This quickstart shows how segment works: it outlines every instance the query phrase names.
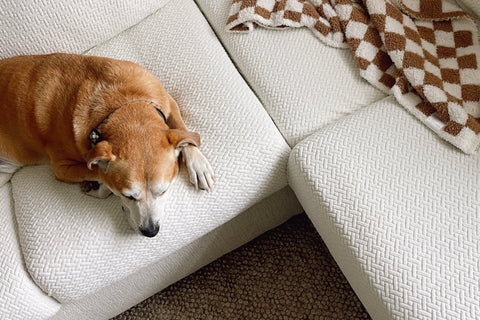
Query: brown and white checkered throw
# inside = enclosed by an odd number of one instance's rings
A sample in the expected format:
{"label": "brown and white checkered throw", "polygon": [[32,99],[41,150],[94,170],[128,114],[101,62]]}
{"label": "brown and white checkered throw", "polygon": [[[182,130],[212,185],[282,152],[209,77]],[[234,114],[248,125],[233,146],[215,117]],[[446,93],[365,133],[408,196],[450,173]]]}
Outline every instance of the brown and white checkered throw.
{"label": "brown and white checkered throw", "polygon": [[394,95],[401,104],[440,136],[465,152],[471,154],[475,153],[480,145],[480,49],[475,21],[451,0],[267,0],[233,0],[226,28],[231,31],[249,31],[258,25],[271,28],[307,27],[320,39],[330,46],[350,48],[358,64],[361,76],[383,92]]}

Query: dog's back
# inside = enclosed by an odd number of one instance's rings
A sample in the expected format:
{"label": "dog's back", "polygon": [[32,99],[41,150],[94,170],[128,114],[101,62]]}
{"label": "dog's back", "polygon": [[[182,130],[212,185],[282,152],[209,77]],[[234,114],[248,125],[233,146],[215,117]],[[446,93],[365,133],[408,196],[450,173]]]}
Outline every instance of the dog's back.
{"label": "dog's back", "polygon": [[[34,125],[33,121],[35,116],[31,111],[34,106],[29,100],[29,96],[33,94],[30,85],[35,63],[32,58],[26,56],[6,59],[0,61],[0,157],[2,157],[22,163],[36,162],[42,158],[37,147],[38,142],[32,142],[33,137],[30,130],[34,130]],[[26,124],[31,122],[31,127]]]}
{"label": "dog's back", "polygon": [[[108,108],[116,102],[105,103],[105,99],[120,99],[124,96],[135,94],[135,90],[156,93],[155,78],[151,81],[148,72],[134,63],[98,57],[64,54],[59,53],[50,55],[20,56],[0,60],[0,157],[7,158],[22,164],[33,164],[48,161],[48,148],[62,150],[75,158],[80,156],[72,143],[75,139],[75,132],[82,129],[83,124],[75,123],[74,117],[79,116],[93,122],[98,121],[111,111]],[[141,85],[132,86],[132,78]],[[108,97],[108,87],[113,94]],[[95,99],[103,100],[95,104]],[[121,84],[125,84],[123,93]],[[147,81],[140,81],[143,77]]]}
{"label": "dog's back", "polygon": [[74,106],[74,101],[81,83],[85,76],[85,71],[80,68],[74,56],[58,54],[54,55],[26,56],[11,57],[0,61],[0,156],[10,159],[23,164],[33,164],[49,160],[44,148],[50,141],[52,134],[71,135],[72,130],[68,128],[68,122],[64,119],[72,113],[68,109]]}

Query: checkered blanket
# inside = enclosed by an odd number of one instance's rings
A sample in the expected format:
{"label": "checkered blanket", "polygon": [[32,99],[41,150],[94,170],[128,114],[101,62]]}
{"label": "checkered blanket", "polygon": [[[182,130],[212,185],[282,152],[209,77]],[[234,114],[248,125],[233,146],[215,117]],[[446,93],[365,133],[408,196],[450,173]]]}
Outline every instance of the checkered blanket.
{"label": "checkered blanket", "polygon": [[348,47],[357,61],[361,76],[374,86],[388,94],[393,94],[401,104],[440,136],[465,152],[471,154],[475,153],[480,145],[480,50],[475,21],[452,0],[268,0],[233,0],[227,23],[227,30],[241,32],[249,31],[258,25],[271,28],[307,27],[320,39],[328,45],[336,47]]}

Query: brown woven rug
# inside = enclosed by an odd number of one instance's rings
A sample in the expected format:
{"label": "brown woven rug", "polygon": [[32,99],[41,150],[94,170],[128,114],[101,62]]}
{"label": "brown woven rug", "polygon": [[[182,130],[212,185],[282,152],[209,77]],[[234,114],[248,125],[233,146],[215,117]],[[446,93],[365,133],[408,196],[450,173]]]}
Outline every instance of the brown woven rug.
{"label": "brown woven rug", "polygon": [[308,218],[303,214],[293,218],[249,243],[215,261],[184,279],[174,284],[116,317],[115,320],[138,319],[323,319],[370,319],[364,308],[351,288]]}

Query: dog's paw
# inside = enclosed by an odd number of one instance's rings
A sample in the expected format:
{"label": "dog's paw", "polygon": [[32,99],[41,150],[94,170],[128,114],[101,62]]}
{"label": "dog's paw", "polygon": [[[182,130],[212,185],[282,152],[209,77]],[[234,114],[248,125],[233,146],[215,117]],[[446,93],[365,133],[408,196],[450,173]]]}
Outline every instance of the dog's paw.
{"label": "dog's paw", "polygon": [[197,147],[191,146],[187,146],[182,149],[183,160],[188,171],[190,181],[195,187],[197,189],[199,188],[204,190],[211,191],[215,180],[213,170],[207,159],[204,156]]}
{"label": "dog's paw", "polygon": [[104,198],[108,197],[111,193],[111,192],[107,187],[100,183],[95,181],[84,181],[80,183],[81,190],[88,195],[98,198]]}

